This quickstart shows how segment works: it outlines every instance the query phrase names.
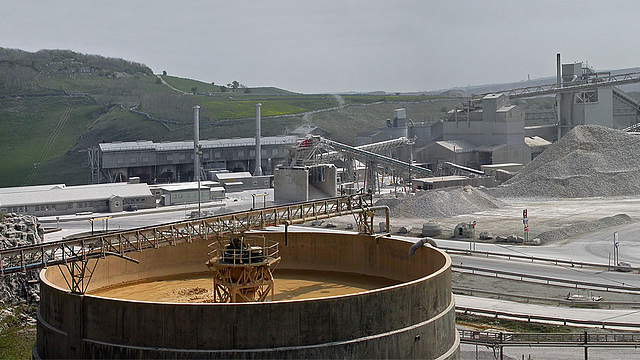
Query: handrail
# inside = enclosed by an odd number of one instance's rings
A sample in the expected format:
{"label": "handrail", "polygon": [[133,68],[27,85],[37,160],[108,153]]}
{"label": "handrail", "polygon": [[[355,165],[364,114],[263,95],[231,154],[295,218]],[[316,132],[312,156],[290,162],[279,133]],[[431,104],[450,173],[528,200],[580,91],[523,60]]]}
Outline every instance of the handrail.
{"label": "handrail", "polygon": [[286,205],[232,213],[179,221],[104,234],[92,235],[76,238],[23,246],[0,250],[0,275],[8,274],[55,265],[59,265],[98,255],[102,257],[113,254],[123,254],[135,251],[203,239],[209,239],[230,234],[237,234],[252,230],[273,226],[295,224],[313,220],[360,213],[375,209],[372,205],[372,198],[370,194],[362,194],[337,197]]}
{"label": "handrail", "polygon": [[583,333],[527,333],[493,332],[458,329],[461,342],[465,343],[482,344],[493,346],[520,346],[524,345],[533,346],[586,346],[601,347],[640,346],[640,333],[589,333],[586,331]]}
{"label": "handrail", "polygon": [[508,312],[460,306],[456,306],[456,312],[464,314],[472,314],[492,317],[497,319],[501,317],[507,319],[525,320],[528,322],[535,321],[553,324],[561,324],[564,326],[570,325],[585,326],[595,326],[603,328],[636,328],[640,329],[640,323],[629,323],[610,321],[587,320],[548,316],[525,314],[521,314],[513,312]]}
{"label": "handrail", "polygon": [[526,274],[519,273],[499,270],[495,270],[469,266],[452,264],[452,270],[458,269],[469,270],[473,273],[478,272],[483,272],[498,275],[503,275],[522,279],[526,278],[544,281],[548,284],[554,283],[559,284],[571,284],[577,288],[579,285],[587,287],[591,289],[596,288],[605,289],[605,291],[609,291],[609,289],[622,290],[629,292],[640,292],[640,287],[621,285],[610,285],[593,283],[575,280],[562,279],[536,275]]}
{"label": "handrail", "polygon": [[487,257],[491,256],[502,257],[509,259],[515,258],[513,259],[531,260],[531,262],[537,261],[551,263],[556,265],[563,264],[572,266],[604,268],[611,269],[622,269],[630,271],[640,271],[640,267],[621,267],[614,265],[568,260],[549,258],[540,257],[528,255],[523,255],[508,253],[503,253],[486,251],[462,249],[440,246],[439,248],[447,252],[467,254],[471,255],[473,254],[484,255]]}

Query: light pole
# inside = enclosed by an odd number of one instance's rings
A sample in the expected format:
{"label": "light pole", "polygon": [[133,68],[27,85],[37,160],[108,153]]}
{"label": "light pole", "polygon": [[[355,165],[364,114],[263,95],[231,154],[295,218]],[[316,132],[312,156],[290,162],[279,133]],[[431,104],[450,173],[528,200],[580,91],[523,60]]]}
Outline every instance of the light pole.
{"label": "light pole", "polygon": [[[201,169],[197,169],[198,173],[197,180],[197,184],[198,190],[197,188],[198,196],[198,217],[202,217],[201,208],[201,180],[199,174]],[[198,164],[200,164],[200,157],[202,156],[201,145],[198,145],[198,150],[196,154],[198,158]]]}

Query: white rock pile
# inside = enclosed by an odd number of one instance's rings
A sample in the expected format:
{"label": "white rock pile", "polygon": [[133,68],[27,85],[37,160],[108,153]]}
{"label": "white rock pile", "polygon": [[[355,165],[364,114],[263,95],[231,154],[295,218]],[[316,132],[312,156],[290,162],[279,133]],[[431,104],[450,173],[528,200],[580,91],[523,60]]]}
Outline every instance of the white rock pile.
{"label": "white rock pile", "polygon": [[453,216],[478,212],[503,206],[503,202],[484,192],[470,186],[458,187],[425,191],[420,191],[414,196],[407,196],[396,198],[383,198],[377,201],[375,205],[385,205],[390,207],[390,216],[400,218],[417,218],[426,219],[452,217]]}
{"label": "white rock pile", "polygon": [[576,127],[541,154],[501,187],[489,190],[490,194],[501,197],[575,198],[640,195],[640,136],[596,125],[582,125]]}
{"label": "white rock pile", "polygon": [[[6,249],[18,246],[41,243],[44,238],[44,233],[42,228],[36,217],[28,215],[21,215],[11,213],[7,214],[0,214],[0,249]],[[0,302],[20,302],[33,303],[39,301],[37,279],[37,271],[33,270],[24,273],[20,273],[3,276],[0,282]]]}

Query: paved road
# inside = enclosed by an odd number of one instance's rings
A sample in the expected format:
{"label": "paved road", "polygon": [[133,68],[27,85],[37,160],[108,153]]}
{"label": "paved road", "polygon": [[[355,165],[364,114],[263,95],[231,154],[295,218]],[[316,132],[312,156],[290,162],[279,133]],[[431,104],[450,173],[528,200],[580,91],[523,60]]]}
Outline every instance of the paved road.
{"label": "paved road", "polygon": [[555,279],[561,279],[578,282],[586,282],[604,286],[628,286],[632,288],[640,288],[640,275],[635,273],[626,273],[611,271],[606,271],[590,268],[582,268],[521,261],[507,260],[501,258],[476,256],[468,256],[452,254],[451,255],[453,265],[462,265],[491,270],[505,271],[525,275],[538,276],[542,276]]}
{"label": "paved road", "polygon": [[[632,325],[636,325],[640,324],[640,309],[595,309],[573,308],[565,308],[533,304],[528,304],[517,302],[460,295],[455,295],[456,306],[475,308],[486,310],[504,312],[515,314],[554,317],[561,319],[589,321],[609,322],[626,323]],[[638,331],[638,327],[628,326],[630,327],[621,326],[619,327],[611,327],[611,329],[624,330],[633,330]]]}
{"label": "paved road", "polygon": [[[106,217],[112,217],[108,220],[94,220],[94,231],[105,230],[108,225],[108,230],[129,229],[185,220],[194,210],[197,214],[198,204],[185,205],[171,206],[154,209],[146,209],[133,212],[109,213],[96,213],[89,215],[74,216],[76,215],[60,216],[59,226],[56,222],[56,217],[49,217],[39,218],[46,228],[61,227],[61,231],[53,232],[45,235],[45,241],[49,242],[59,240],[74,234],[91,232],[91,219],[98,219]],[[250,209],[253,205],[253,199],[252,194],[262,194],[267,193],[267,207],[273,200],[273,189],[261,189],[229,194],[224,202],[201,203],[201,210],[213,212],[232,212]],[[261,197],[257,199],[256,208],[262,207],[263,203]]]}

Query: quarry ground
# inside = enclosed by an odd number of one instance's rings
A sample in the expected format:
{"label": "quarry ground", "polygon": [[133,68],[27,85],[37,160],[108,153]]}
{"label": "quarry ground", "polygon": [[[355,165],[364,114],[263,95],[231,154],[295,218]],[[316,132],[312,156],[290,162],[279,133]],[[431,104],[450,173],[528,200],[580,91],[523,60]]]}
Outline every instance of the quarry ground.
{"label": "quarry ground", "polygon": [[[452,238],[454,227],[461,222],[477,222],[476,228],[478,234],[483,231],[487,231],[494,236],[499,235],[505,236],[513,234],[523,236],[523,209],[528,211],[530,238],[535,238],[537,234],[552,230],[562,229],[570,225],[593,221],[619,214],[628,214],[634,221],[640,221],[640,196],[626,196],[622,197],[596,198],[546,199],[526,198],[504,198],[500,199],[504,204],[499,207],[474,213],[435,218],[412,217],[411,214],[405,214],[401,217],[390,216],[391,233],[396,233],[401,226],[409,225],[413,228],[408,235],[420,237],[423,224],[427,222],[436,222],[442,225],[442,234],[435,238],[446,239]],[[322,224],[332,223],[341,228],[354,223],[353,217],[345,216],[340,218],[331,219]],[[375,219],[376,224],[385,220],[381,212]],[[566,239],[561,242],[571,241],[571,239]],[[554,244],[544,245],[553,246]]]}
{"label": "quarry ground", "polygon": [[[477,234],[483,231],[489,232],[494,236],[523,235],[522,211],[527,208],[529,221],[531,239],[544,232],[561,229],[571,225],[583,224],[620,214],[627,214],[636,225],[640,218],[640,196],[624,196],[626,197],[554,199],[530,198],[500,198],[503,203],[500,207],[474,213],[438,218],[427,218],[413,217],[409,214],[390,218],[391,232],[395,234],[401,226],[410,225],[412,229],[407,236],[421,237],[422,225],[427,222],[436,222],[441,224],[443,233],[435,239],[450,239],[457,223],[477,221]],[[544,303],[555,306],[570,292],[574,294],[601,296],[607,301],[640,301],[640,295],[613,293],[578,291],[559,286],[538,284],[460,273],[453,273],[453,287],[491,290],[505,294],[548,297],[549,301]],[[620,226],[614,227],[604,226],[597,231],[555,241],[542,246],[506,245],[516,252],[534,251],[542,257],[602,263],[607,264],[607,256],[614,229],[624,233]],[[342,217],[335,219],[330,219],[320,226],[331,223],[339,229],[354,223],[353,217]],[[622,238],[629,252],[634,252],[636,246],[640,247],[640,240]],[[599,253],[590,250],[596,241],[601,248]],[[374,221],[376,225],[384,219],[383,214],[378,214]],[[640,266],[640,262],[632,254],[632,266]],[[519,299],[502,296],[500,298],[517,301]],[[486,294],[472,294],[476,296],[493,297]],[[602,238],[598,240],[591,240],[591,237]]]}

